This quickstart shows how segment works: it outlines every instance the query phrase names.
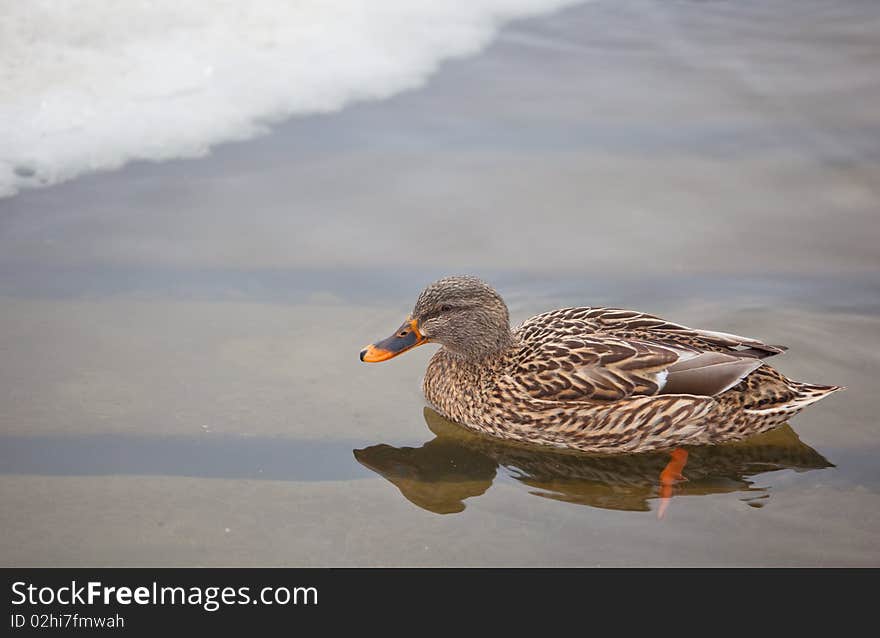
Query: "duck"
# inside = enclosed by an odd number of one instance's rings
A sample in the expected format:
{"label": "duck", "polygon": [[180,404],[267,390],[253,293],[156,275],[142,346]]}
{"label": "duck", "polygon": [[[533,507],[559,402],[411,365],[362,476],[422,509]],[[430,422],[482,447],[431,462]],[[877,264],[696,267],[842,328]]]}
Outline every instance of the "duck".
{"label": "duck", "polygon": [[443,277],[422,290],[410,315],[390,337],[371,343],[360,351],[360,360],[367,363],[383,362],[429,342],[441,345],[431,358],[421,385],[427,401],[443,417],[481,434],[512,442],[601,454],[647,452],[736,441],[780,427],[804,408],[844,388],[791,380],[765,362],[788,348],[724,332],[694,329],[640,311],[603,307],[566,307],[538,314],[511,329],[508,307],[499,293],[481,278],[468,275]]}

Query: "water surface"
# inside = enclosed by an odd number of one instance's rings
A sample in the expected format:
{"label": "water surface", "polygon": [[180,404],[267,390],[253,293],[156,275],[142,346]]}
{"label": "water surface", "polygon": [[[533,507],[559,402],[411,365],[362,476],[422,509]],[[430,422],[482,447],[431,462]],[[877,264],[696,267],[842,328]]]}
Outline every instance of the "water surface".
{"label": "water surface", "polygon": [[[512,24],[479,56],[446,63],[424,88],[331,114],[291,120],[260,140],[224,146],[205,159],[134,165],[0,201],[0,564],[25,565],[880,565],[880,444],[874,398],[880,362],[880,149],[878,8],[873,2],[626,2],[597,2]],[[464,272],[481,275],[500,289],[515,321],[561,305],[636,307],[684,324],[752,336],[791,347],[773,363],[791,378],[848,387],[794,418],[788,427],[735,445],[690,450],[683,482],[668,487],[660,480],[669,456],[592,457],[521,449],[469,435],[425,408],[419,385],[433,345],[380,365],[364,366],[356,356],[363,345],[400,325],[422,287],[438,276]]]}

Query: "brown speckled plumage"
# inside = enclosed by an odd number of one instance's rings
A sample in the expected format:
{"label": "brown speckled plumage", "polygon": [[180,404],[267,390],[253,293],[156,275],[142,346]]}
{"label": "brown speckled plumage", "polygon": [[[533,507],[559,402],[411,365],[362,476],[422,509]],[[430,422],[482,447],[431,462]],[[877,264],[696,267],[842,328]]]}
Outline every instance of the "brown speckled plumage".
{"label": "brown speckled plumage", "polygon": [[[529,486],[531,494],[571,503],[618,510],[648,511],[650,501],[664,496],[659,484],[670,457],[667,453],[601,455],[580,453],[569,449],[548,449],[521,443],[500,441],[454,424],[426,406],[424,413],[427,426],[437,437],[418,447],[397,447],[381,444],[354,451],[356,459],[394,484],[408,500],[427,510],[444,514],[465,510],[464,500],[485,493],[492,485],[499,467],[504,467],[504,473]],[[831,463],[820,454],[800,441],[790,426],[782,426],[772,431],[730,444],[691,447],[687,462],[687,482],[677,483],[676,494],[695,495],[742,492],[744,501],[756,508],[765,502],[770,495],[768,489],[755,484],[753,476],[784,469],[799,471],[831,467]]]}
{"label": "brown speckled plumage", "polygon": [[753,339],[717,332],[691,329],[644,313],[610,308],[565,308],[534,316],[511,332],[506,307],[499,294],[474,277],[450,277],[431,284],[420,296],[412,315],[423,338],[443,345],[431,360],[422,386],[427,400],[445,417],[471,428],[500,438],[601,453],[644,451],[736,440],[774,428],[810,404],[841,388],[793,382],[760,359],[786,350]]}

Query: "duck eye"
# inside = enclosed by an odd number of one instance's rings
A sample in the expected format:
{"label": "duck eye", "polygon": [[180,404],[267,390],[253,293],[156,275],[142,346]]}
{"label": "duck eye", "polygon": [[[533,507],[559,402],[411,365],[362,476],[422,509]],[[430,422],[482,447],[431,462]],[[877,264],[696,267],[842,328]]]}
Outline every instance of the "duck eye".
{"label": "duck eye", "polygon": [[440,311],[443,312],[448,312],[452,310],[451,306],[447,304],[445,304],[440,307]]}

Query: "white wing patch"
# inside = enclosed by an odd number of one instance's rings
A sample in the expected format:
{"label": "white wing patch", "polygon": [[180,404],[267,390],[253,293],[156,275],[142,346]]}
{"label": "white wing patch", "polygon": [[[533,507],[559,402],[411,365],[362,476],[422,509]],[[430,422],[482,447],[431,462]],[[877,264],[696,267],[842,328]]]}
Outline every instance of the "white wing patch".
{"label": "white wing patch", "polygon": [[664,369],[657,373],[656,377],[656,381],[658,388],[658,392],[662,391],[666,384],[669,373],[668,370]]}

